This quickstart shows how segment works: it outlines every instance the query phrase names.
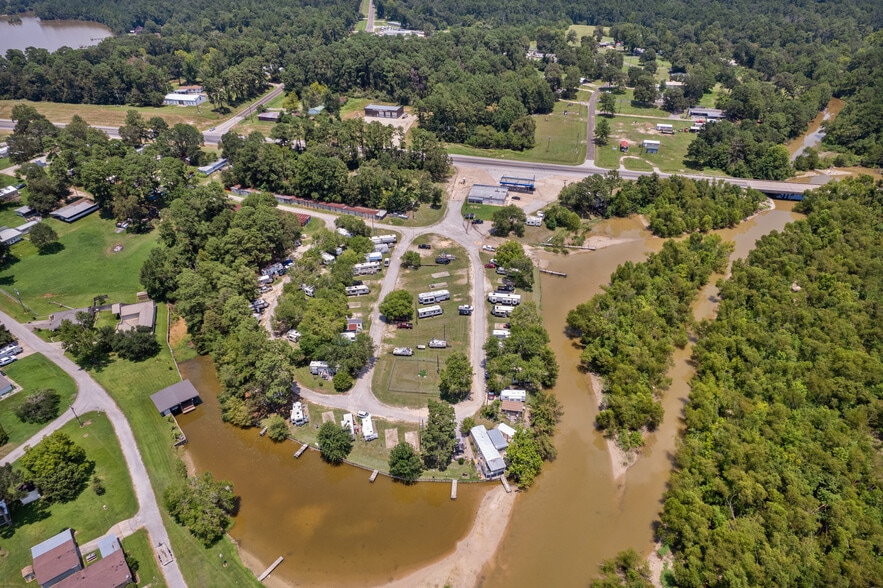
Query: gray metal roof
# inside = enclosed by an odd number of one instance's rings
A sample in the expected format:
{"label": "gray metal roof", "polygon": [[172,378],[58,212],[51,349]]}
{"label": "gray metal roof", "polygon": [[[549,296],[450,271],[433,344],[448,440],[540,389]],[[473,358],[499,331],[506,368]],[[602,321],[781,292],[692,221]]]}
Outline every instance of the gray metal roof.
{"label": "gray metal roof", "polygon": [[388,111],[395,112],[404,107],[400,106],[380,105],[374,104],[370,104],[365,107],[365,110],[371,110]]}
{"label": "gray metal roof", "polygon": [[469,190],[468,199],[480,199],[484,201],[504,203],[508,195],[508,189],[504,187],[498,186],[476,184]]}
{"label": "gray metal roof", "polygon": [[72,219],[98,209],[98,205],[92,201],[85,199],[79,201],[52,212],[50,215],[65,221]]}
{"label": "gray metal roof", "polygon": [[186,401],[199,397],[199,393],[188,379],[172,385],[152,395],[151,399],[161,414],[173,408]]}
{"label": "gray metal roof", "polygon": [[487,429],[482,424],[471,428],[470,433],[482,457],[491,471],[498,472],[505,470],[505,462],[489,437]]}
{"label": "gray metal roof", "polygon": [[36,545],[31,548],[32,558],[35,558],[50,551],[51,550],[70,541],[73,542],[74,538],[72,529],[68,528],[56,535]]}
{"label": "gray metal roof", "polygon": [[505,439],[501,431],[495,428],[494,429],[488,430],[487,433],[490,440],[498,451],[504,450],[508,447],[508,443]]}

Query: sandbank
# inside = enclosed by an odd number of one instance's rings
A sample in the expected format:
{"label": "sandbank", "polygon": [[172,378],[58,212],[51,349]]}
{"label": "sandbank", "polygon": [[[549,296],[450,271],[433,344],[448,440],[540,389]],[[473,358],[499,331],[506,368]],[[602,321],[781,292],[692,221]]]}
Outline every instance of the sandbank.
{"label": "sandbank", "polygon": [[[637,450],[626,451],[619,447],[613,439],[605,438],[607,448],[611,463],[612,479],[618,482],[624,477],[628,469],[637,462],[639,454]],[[596,402],[600,408],[603,401],[603,383],[601,377],[591,372],[589,375],[591,387],[593,391]]]}

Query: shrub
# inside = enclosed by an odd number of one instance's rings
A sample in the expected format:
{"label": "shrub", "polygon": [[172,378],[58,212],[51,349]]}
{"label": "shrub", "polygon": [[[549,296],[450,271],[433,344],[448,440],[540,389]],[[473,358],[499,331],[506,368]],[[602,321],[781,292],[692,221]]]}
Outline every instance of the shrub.
{"label": "shrub", "polygon": [[335,391],[340,392],[345,392],[353,386],[354,381],[347,371],[339,371],[334,376],[332,381]]}
{"label": "shrub", "polygon": [[29,423],[45,423],[55,419],[58,415],[58,410],[60,403],[60,397],[56,391],[52,389],[39,389],[29,395],[21,405],[16,410],[16,415],[22,422]]}

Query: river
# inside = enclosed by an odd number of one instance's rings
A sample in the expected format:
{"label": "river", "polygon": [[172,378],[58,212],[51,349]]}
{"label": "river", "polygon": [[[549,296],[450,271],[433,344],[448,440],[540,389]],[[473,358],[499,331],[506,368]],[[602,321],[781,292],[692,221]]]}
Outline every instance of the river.
{"label": "river", "polygon": [[21,23],[10,23],[8,17],[0,18],[0,55],[4,56],[9,49],[15,49],[24,50],[28,47],[42,48],[52,52],[64,46],[75,48],[96,45],[102,40],[113,35],[110,29],[101,24],[85,21],[71,20],[45,21],[33,16],[20,16]]}
{"label": "river", "polygon": [[825,134],[821,127],[823,122],[836,117],[846,104],[843,100],[836,98],[832,98],[824,110],[818,113],[814,119],[808,125],[807,131],[793,140],[786,144],[792,162],[808,148],[818,148]]}
{"label": "river", "polygon": [[[450,501],[448,484],[423,483],[408,487],[381,478],[369,485],[367,471],[348,466],[329,467],[312,451],[295,461],[293,443],[275,444],[251,430],[241,430],[221,423],[216,397],[219,386],[211,361],[203,357],[181,365],[185,377],[192,379],[206,403],[179,419],[189,441],[187,452],[198,469],[232,481],[243,502],[230,533],[256,561],[255,568],[265,567],[282,554],[287,560],[272,575],[293,585],[378,585],[451,553],[459,539],[467,533],[487,486],[461,484],[456,501]],[[673,383],[662,399],[666,416],[658,431],[650,437],[641,458],[618,483],[613,481],[605,439],[592,426],[597,410],[587,377],[577,369],[580,351],[564,332],[567,311],[597,293],[616,267],[627,260],[640,261],[663,242],[649,235],[637,218],[605,220],[594,233],[628,241],[596,251],[565,256],[546,255],[552,268],[568,273],[568,279],[543,276],[543,314],[561,369],[555,392],[566,410],[555,440],[560,456],[546,467],[534,487],[520,495],[505,539],[478,581],[485,586],[584,586],[597,573],[599,561],[629,547],[649,552],[671,464],[692,369],[689,362],[690,349],[676,351],[671,376]],[[776,202],[776,210],[764,212],[734,229],[717,232],[736,243],[735,257],[745,257],[757,238],[797,218],[789,202]],[[714,306],[714,276],[693,307],[697,317],[711,316]]]}

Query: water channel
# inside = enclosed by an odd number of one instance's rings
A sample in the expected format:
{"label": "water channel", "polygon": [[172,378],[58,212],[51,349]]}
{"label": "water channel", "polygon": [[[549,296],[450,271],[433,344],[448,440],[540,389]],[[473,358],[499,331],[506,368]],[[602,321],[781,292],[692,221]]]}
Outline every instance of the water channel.
{"label": "water channel", "polygon": [[9,17],[0,18],[0,55],[4,56],[9,49],[15,49],[24,50],[29,47],[42,48],[52,52],[64,46],[75,48],[97,45],[100,41],[112,35],[110,29],[98,23],[74,20],[42,20],[33,16],[20,16],[21,22],[10,22]]}
{"label": "water channel", "polygon": [[[219,386],[211,361],[203,357],[180,366],[201,392],[206,404],[179,419],[189,439],[188,452],[197,468],[233,482],[243,502],[231,534],[258,563],[252,567],[264,567],[281,555],[287,559],[273,575],[291,585],[378,585],[447,555],[468,531],[486,487],[482,485],[461,485],[456,502],[449,499],[449,485],[428,483],[405,487],[382,477],[371,486],[366,470],[325,466],[314,451],[294,460],[294,443],[276,445],[253,430],[240,430],[222,423],[215,396]],[[550,267],[568,273],[566,281],[546,275],[543,279],[543,313],[561,369],[556,392],[566,411],[555,440],[560,457],[546,467],[536,486],[519,496],[506,537],[478,581],[485,586],[584,586],[596,573],[600,561],[629,546],[649,552],[671,463],[692,368],[688,365],[689,348],[675,354],[671,388],[664,395],[665,420],[657,433],[651,436],[640,460],[618,481],[613,481],[605,440],[592,426],[597,409],[586,376],[577,370],[580,351],[564,333],[566,312],[598,292],[617,265],[629,260],[639,261],[663,244],[644,230],[637,218],[605,221],[594,232],[626,241],[619,245],[566,257],[549,255]],[[757,239],[797,218],[789,202],[776,202],[776,210],[764,212],[733,230],[718,231],[724,239],[736,242],[734,257],[745,257]],[[697,317],[711,316],[716,289],[710,284],[694,307]]]}

